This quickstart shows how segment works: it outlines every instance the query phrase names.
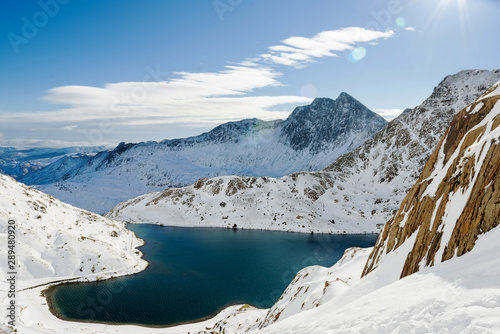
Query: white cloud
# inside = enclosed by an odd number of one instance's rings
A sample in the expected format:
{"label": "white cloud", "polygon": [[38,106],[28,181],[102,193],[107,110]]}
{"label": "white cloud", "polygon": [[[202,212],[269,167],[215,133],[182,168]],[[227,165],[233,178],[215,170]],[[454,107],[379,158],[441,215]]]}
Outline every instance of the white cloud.
{"label": "white cloud", "polygon": [[[4,139],[0,138],[0,146],[15,147],[19,149],[26,149],[36,147],[62,148],[69,147],[86,147],[90,146],[88,141],[79,141],[63,140],[41,139],[32,139],[22,138]],[[103,142],[101,146],[112,147],[116,146],[116,143],[107,143]]]}
{"label": "white cloud", "polygon": [[393,36],[394,32],[391,30],[384,32],[376,31],[358,27],[351,27],[342,29],[322,32],[310,38],[302,37],[291,37],[283,40],[281,45],[272,46],[268,48],[268,52],[260,56],[266,61],[283,65],[298,67],[302,67],[307,63],[313,62],[316,58],[331,57],[337,56],[336,52],[340,52],[353,49],[357,43],[370,42],[372,43],[380,39],[385,39]]}
{"label": "white cloud", "polygon": [[226,66],[224,71],[209,73],[193,73],[181,72],[175,73],[179,78],[158,82],[124,82],[107,84],[102,88],[83,86],[66,86],[50,89],[44,99],[52,104],[67,104],[77,106],[141,105],[167,105],[174,101],[223,96],[240,96],[259,88],[281,85],[276,79],[280,74],[267,67]]}
{"label": "white cloud", "polygon": [[414,31],[418,32],[418,30],[416,28],[412,27],[405,27],[404,30],[409,31]]}
{"label": "white cloud", "polygon": [[388,121],[389,121],[395,118],[401,114],[404,110],[405,109],[371,109],[375,112],[381,116]]}
{"label": "white cloud", "polygon": [[76,127],[77,129],[77,125],[73,125],[69,126],[64,126],[62,129],[70,131],[75,129]]}

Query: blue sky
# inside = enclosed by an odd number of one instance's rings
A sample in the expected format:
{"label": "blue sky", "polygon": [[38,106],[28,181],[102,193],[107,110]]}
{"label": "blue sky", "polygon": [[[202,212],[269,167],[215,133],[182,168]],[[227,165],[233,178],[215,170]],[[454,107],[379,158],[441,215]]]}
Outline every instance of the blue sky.
{"label": "blue sky", "polygon": [[0,1],[0,118],[0,146],[39,146],[114,145],[121,141],[132,142],[191,136],[206,131],[223,122],[254,117],[266,119],[285,118],[295,106],[309,103],[314,96],[337,98],[341,91],[347,92],[375,111],[390,119],[400,110],[420,104],[446,75],[465,69],[499,69],[498,57],[500,48],[496,34],[500,31],[500,2],[493,0],[313,0],[305,1],[283,0],[264,1],[250,0],[174,0],[116,1],[70,0],[9,1]]}

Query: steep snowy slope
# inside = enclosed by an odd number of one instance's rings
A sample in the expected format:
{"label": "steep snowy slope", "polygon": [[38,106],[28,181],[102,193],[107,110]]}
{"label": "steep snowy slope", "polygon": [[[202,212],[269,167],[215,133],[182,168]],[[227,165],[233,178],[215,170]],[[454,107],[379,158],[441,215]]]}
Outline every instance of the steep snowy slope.
{"label": "steep snowy slope", "polygon": [[110,152],[102,152],[94,157],[66,158],[23,178],[22,182],[32,185],[40,185],[40,189],[66,202],[97,212],[106,212],[122,201],[147,192],[188,185],[201,178],[222,175],[272,176],[279,177],[297,171],[317,170],[325,167],[339,156],[355,148],[374,135],[386,124],[385,120],[344,92],[335,100],[321,98],[315,99],[311,105],[299,107],[285,120],[267,122],[253,119],[223,124],[207,133],[191,138],[134,144],[121,144]]}
{"label": "steep snowy slope", "polygon": [[[44,298],[40,297],[40,292],[53,282],[64,280],[91,280],[133,273],[144,269],[147,263],[141,259],[141,253],[135,248],[143,242],[124,227],[124,223],[107,219],[90,212],[72,207],[57,200],[53,197],[32,189],[7,176],[0,175],[0,238],[1,242],[0,257],[4,263],[0,268],[0,274],[5,278],[8,271],[17,271],[16,282],[18,291],[17,298],[17,306],[21,313],[21,322],[27,325],[31,324],[31,315],[40,313],[49,314]],[[10,231],[15,231],[15,243],[16,266],[13,270],[6,267],[8,247],[7,239]],[[2,306],[9,302],[7,296],[8,284],[4,278],[0,284]]]}
{"label": "steep snowy slope", "polygon": [[427,160],[455,114],[500,79],[500,70],[492,71],[470,70],[448,76],[435,88],[431,96],[419,106],[400,115],[369,140],[355,150],[340,157],[322,172],[296,173],[279,179],[269,178],[253,178],[234,176],[200,180],[188,187],[149,194],[121,203],[109,213],[109,217],[127,220],[185,226],[212,226],[225,227],[235,224],[239,227],[289,231],[347,233],[377,232],[397,210],[401,201],[417,178]]}
{"label": "steep snowy slope", "polygon": [[225,327],[230,334],[236,327],[240,332],[277,333],[498,333],[500,328],[500,265],[499,251],[500,225],[500,82],[455,117],[428,162],[418,180],[404,200],[399,211],[386,225],[374,248],[366,249],[348,249],[341,260],[331,268],[309,267],[300,271],[275,305],[262,317],[256,311],[246,320],[240,316],[237,326],[230,317],[218,321],[213,328]]}

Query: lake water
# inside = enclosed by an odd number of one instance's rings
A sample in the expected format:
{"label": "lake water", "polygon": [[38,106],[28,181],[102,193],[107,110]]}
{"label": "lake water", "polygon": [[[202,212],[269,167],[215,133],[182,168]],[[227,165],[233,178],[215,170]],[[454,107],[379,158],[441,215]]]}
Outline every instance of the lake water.
{"label": "lake water", "polygon": [[140,249],[150,264],[145,271],[129,276],[97,282],[64,284],[49,290],[47,296],[49,304],[60,317],[71,320],[152,325],[168,325],[196,320],[213,315],[225,306],[244,303],[259,307],[269,308],[277,300],[299,270],[310,265],[330,266],[340,259],[345,249],[355,246],[368,247],[375,245],[377,235],[316,235],[278,232],[205,228],[181,228],[142,224],[127,226],[148,243]]}

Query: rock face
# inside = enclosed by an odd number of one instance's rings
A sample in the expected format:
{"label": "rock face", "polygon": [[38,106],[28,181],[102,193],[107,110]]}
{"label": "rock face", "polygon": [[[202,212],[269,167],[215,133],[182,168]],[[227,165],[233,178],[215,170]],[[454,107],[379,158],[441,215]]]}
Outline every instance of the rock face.
{"label": "rock face", "polygon": [[474,102],[454,117],[444,136],[426,164],[418,180],[401,204],[400,209],[392,219],[388,221],[363,271],[364,276],[377,267],[387,253],[393,252],[412,237],[413,246],[407,257],[401,272],[401,278],[410,275],[420,270],[424,266],[430,266],[464,254],[472,250],[479,235],[489,231],[500,223],[500,82],[483,94]]}
{"label": "rock face", "polygon": [[[109,216],[114,218],[155,223],[164,220],[170,224],[184,226],[211,226],[226,227],[230,221],[244,228],[256,228],[286,231],[348,233],[378,232],[399,207],[401,202],[422,171],[424,165],[439,142],[455,114],[472,102],[489,87],[500,80],[500,70],[492,71],[470,70],[447,76],[434,90],[431,96],[419,106],[400,115],[370,139],[354,150],[341,156],[331,165],[319,172],[298,172],[282,178],[246,178],[237,176],[219,177],[200,181],[191,186],[150,194],[123,202],[110,212]],[[222,202],[226,203],[224,207],[218,205]]]}
{"label": "rock face", "polygon": [[92,157],[68,157],[22,178],[22,182],[31,185],[36,185],[42,190],[68,203],[101,213],[108,211],[122,201],[142,194],[167,188],[186,186],[201,178],[213,177],[222,175],[264,176],[279,177],[298,171],[309,171],[322,169],[341,155],[355,148],[374,135],[387,124],[385,120],[368,109],[358,101],[346,93],[342,93],[336,100],[324,98],[315,99],[311,105],[296,108],[286,120],[264,121],[253,119],[227,123],[199,136],[190,138],[133,144],[122,143],[113,150],[100,153]]}

